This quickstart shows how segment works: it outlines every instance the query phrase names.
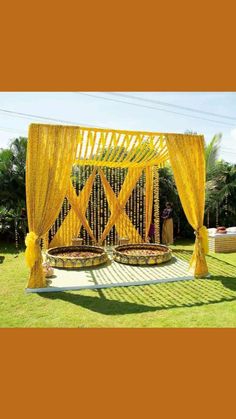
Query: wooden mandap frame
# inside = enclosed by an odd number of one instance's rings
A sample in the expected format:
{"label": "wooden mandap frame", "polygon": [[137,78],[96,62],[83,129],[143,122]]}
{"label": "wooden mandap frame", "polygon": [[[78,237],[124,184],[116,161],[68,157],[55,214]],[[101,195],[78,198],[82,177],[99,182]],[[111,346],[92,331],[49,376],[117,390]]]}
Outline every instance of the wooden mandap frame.
{"label": "wooden mandap frame", "polygon": [[[205,172],[204,137],[200,135],[190,135],[150,132],[143,132],[70,126],[35,124],[30,124],[29,131],[27,153],[26,176],[27,211],[29,230],[26,240],[26,259],[31,272],[27,288],[42,288],[47,286],[42,267],[41,242],[45,248],[71,244],[72,238],[79,236],[82,230],[85,239],[95,244],[109,244],[109,236],[112,244],[116,243],[117,237],[127,237],[132,243],[139,243],[147,240],[150,224],[154,213],[156,225],[156,242],[159,242],[159,204],[158,171],[168,159],[172,167],[180,199],[187,218],[196,233],[196,242],[190,265],[196,276],[205,276],[208,272],[205,257],[207,250],[207,230],[203,225],[205,198]],[[139,205],[135,207],[142,207],[142,214],[136,214],[136,224],[132,218],[134,214],[129,207],[130,200],[137,202],[139,196]],[[101,217],[106,199],[106,214]],[[142,230],[140,234],[139,220],[142,220]],[[113,243],[110,235],[113,230]],[[139,185],[139,195],[136,190]],[[93,217],[87,216],[93,212]],[[98,219],[103,220],[99,225]]]}

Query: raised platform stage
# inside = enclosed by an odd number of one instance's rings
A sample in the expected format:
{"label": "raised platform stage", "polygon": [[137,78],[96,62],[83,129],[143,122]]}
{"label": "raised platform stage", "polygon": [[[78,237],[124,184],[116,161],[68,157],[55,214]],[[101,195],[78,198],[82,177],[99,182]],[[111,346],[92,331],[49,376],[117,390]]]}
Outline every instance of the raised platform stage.
{"label": "raised platform stage", "polygon": [[48,288],[26,289],[26,293],[52,292],[87,289],[93,289],[117,287],[144,285],[166,282],[169,282],[195,279],[190,273],[188,263],[173,256],[172,260],[161,265],[149,266],[133,266],[121,264],[110,259],[107,264],[94,268],[81,269],[77,270],[55,269],[53,277],[49,279],[49,283]]}

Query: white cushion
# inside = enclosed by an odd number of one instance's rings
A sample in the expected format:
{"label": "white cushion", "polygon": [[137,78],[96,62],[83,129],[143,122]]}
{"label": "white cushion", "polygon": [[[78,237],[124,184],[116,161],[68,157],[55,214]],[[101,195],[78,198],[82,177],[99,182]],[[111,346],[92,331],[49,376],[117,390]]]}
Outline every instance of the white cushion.
{"label": "white cushion", "polygon": [[230,227],[226,229],[228,232],[233,232],[231,233],[235,232],[236,234],[236,227]]}

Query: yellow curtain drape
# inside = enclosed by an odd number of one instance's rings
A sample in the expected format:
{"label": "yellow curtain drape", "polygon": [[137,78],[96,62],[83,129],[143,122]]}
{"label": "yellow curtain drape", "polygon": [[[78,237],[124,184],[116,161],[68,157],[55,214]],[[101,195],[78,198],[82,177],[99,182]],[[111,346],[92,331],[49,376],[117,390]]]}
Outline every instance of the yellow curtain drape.
{"label": "yellow curtain drape", "polygon": [[99,172],[108,203],[111,210],[111,216],[103,232],[101,239],[99,241],[100,245],[105,239],[110,230],[114,224],[120,238],[121,237],[128,237],[132,242],[137,243],[142,242],[142,239],[125,212],[124,208],[127,201],[138,180],[142,173],[142,169],[129,169],[126,179],[119,194],[118,199],[113,191],[102,170],[99,168]]}
{"label": "yellow curtain drape", "polygon": [[[88,223],[85,217],[89,199],[92,189],[96,175],[96,170],[95,168],[87,180],[83,188],[78,197],[74,195],[76,195],[75,190],[72,199],[72,194],[67,192],[67,196],[69,200],[72,205],[72,207],[63,222],[53,239],[50,243],[50,247],[53,247],[67,245],[67,246],[71,245],[72,238],[78,236],[82,225],[82,217],[84,220],[84,225],[88,226]],[[89,226],[87,230],[94,241],[95,239]],[[73,187],[70,182],[69,188]]]}
{"label": "yellow curtain drape", "polygon": [[170,161],[173,171],[175,180],[182,206],[188,221],[195,231],[196,237],[193,255],[191,259],[190,266],[193,270],[196,277],[204,276],[208,274],[208,269],[205,257],[205,254],[208,253],[208,236],[206,227],[203,225],[205,201],[205,165],[204,136],[176,135],[169,135],[167,139],[167,144]]}
{"label": "yellow curtain drape", "polygon": [[28,285],[29,288],[39,288],[44,287],[46,283],[42,267],[42,258],[40,246],[40,240],[48,231],[59,214],[68,186],[72,164],[75,158],[77,144],[79,133],[79,127],[70,127],[31,124],[29,130],[27,152],[26,175],[27,213],[28,218],[29,232],[26,238],[26,261],[31,270]]}
{"label": "yellow curtain drape", "polygon": [[145,170],[146,179],[145,192],[145,240],[147,243],[148,239],[148,236],[151,223],[152,219],[153,199],[153,167],[147,167]]}

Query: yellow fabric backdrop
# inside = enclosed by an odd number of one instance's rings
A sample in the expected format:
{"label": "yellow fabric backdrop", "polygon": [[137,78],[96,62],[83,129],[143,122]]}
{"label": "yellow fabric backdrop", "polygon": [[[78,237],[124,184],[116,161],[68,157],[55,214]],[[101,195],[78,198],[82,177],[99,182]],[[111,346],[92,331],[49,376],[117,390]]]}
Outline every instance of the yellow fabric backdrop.
{"label": "yellow fabric backdrop", "polygon": [[27,152],[26,177],[27,213],[28,218],[29,232],[26,238],[26,260],[28,265],[31,269],[28,285],[29,288],[40,288],[46,286],[42,266],[42,259],[40,245],[40,240],[48,231],[57,217],[61,208],[68,186],[72,164],[74,160],[79,132],[79,128],[74,127],[52,126],[32,124],[29,129]]}
{"label": "yellow fabric backdrop", "polygon": [[205,199],[205,165],[204,142],[203,136],[177,135],[170,135],[167,139],[167,145],[170,161],[172,167],[177,188],[184,211],[188,221],[195,230],[196,238],[193,255],[189,266],[194,270],[195,276],[203,276],[209,273],[205,257],[205,254],[208,253],[208,236],[206,226],[203,227]]}

